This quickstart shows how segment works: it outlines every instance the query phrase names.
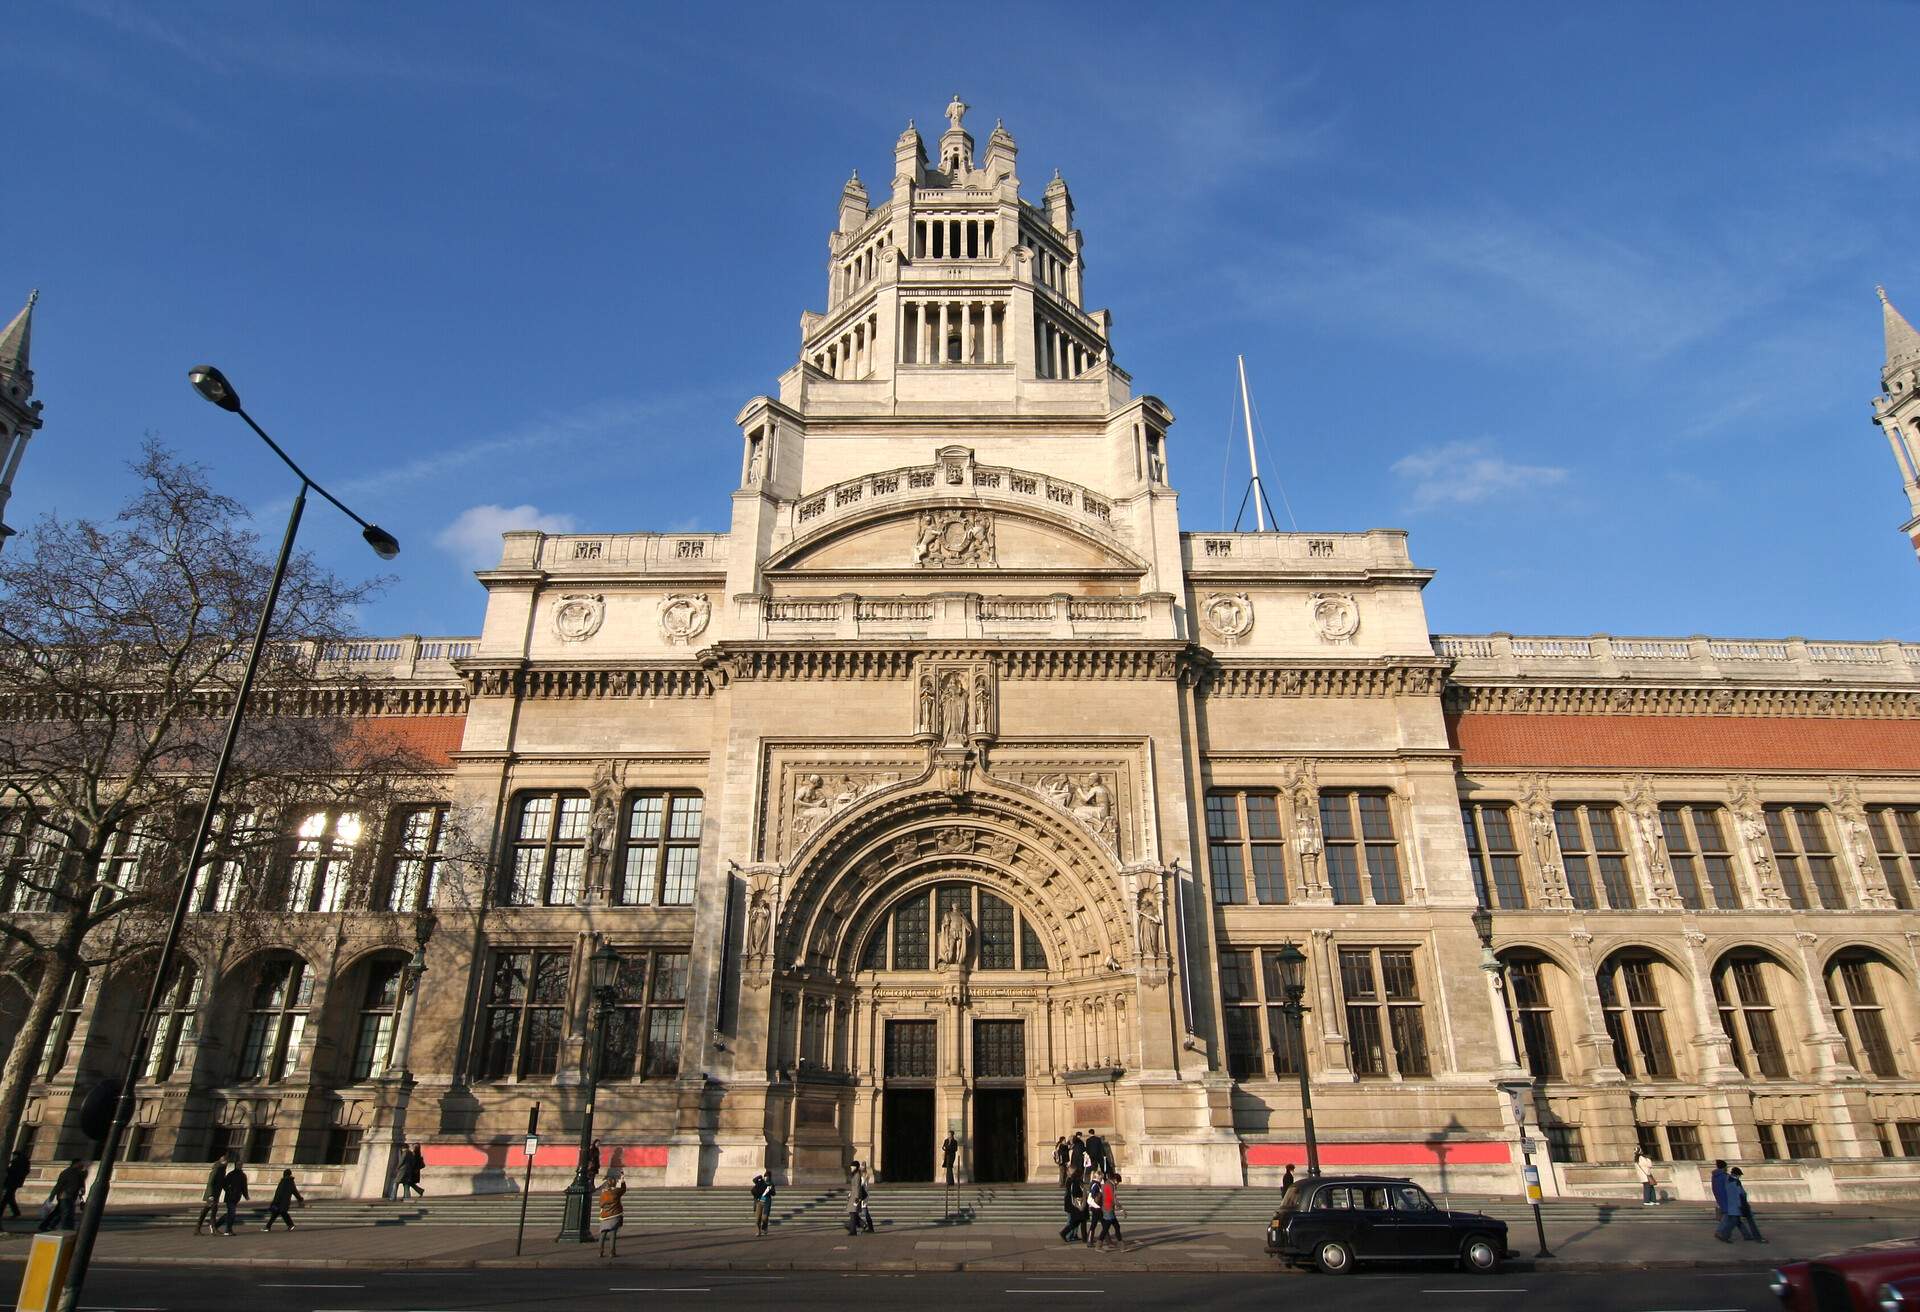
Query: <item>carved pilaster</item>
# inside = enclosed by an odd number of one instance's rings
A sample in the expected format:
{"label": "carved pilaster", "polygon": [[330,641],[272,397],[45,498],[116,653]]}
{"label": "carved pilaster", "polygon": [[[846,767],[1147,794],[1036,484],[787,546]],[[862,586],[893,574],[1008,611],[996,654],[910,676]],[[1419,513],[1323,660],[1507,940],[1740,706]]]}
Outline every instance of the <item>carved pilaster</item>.
{"label": "carved pilaster", "polygon": [[1568,910],[1573,906],[1558,842],[1551,793],[1543,775],[1533,774],[1522,780],[1519,796],[1525,814],[1530,850],[1541,893],[1541,905],[1548,910]]}
{"label": "carved pilaster", "polygon": [[1627,804],[1631,826],[1646,875],[1650,902],[1656,909],[1679,910],[1684,906],[1675,883],[1665,839],[1659,803],[1651,777],[1642,775],[1634,778],[1629,789]]}
{"label": "carved pilaster", "polygon": [[1587,1075],[1590,1082],[1599,1085],[1624,1084],[1626,1078],[1620,1071],[1613,1044],[1604,1024],[1604,1012],[1598,990],[1596,962],[1594,958],[1592,933],[1583,927],[1576,927],[1568,934],[1578,966],[1578,976],[1573,982],[1582,1012],[1583,1033],[1575,1039],[1575,1046],[1586,1053]]}
{"label": "carved pilaster", "polygon": [[1845,1038],[1834,1019],[1815,952],[1821,936],[1809,931],[1797,931],[1794,937],[1801,969],[1798,973],[1804,988],[1809,1024],[1807,1042],[1813,1050],[1819,1080],[1829,1083],[1860,1078],[1859,1071],[1853,1066]]}
{"label": "carved pilaster", "polygon": [[1791,909],[1773,854],[1763,806],[1754,780],[1747,776],[1738,776],[1729,781],[1729,798],[1742,854],[1749,870],[1757,907],[1769,910],[1787,910]]}
{"label": "carved pilaster", "polygon": [[1854,868],[1862,895],[1861,905],[1867,909],[1888,910],[1896,908],[1885,870],[1880,860],[1870,820],[1860,797],[1857,782],[1853,778],[1841,777],[1828,782],[1833,811],[1841,829],[1845,848]]}
{"label": "carved pilaster", "polygon": [[1730,1037],[1723,1027],[1716,999],[1713,994],[1710,967],[1705,948],[1707,937],[1702,931],[1690,928],[1683,932],[1692,986],[1692,999],[1696,1013],[1695,1036],[1691,1042],[1699,1052],[1698,1066],[1703,1083],[1735,1083],[1743,1079],[1735,1061]]}

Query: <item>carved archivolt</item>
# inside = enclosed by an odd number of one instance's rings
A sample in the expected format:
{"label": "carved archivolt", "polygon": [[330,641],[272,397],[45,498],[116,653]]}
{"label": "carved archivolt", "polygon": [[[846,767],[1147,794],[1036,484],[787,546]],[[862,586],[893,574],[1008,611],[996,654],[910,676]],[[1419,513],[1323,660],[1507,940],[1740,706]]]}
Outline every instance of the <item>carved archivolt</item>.
{"label": "carved archivolt", "polygon": [[565,642],[580,642],[592,637],[603,626],[605,615],[605,594],[575,594],[562,594],[553,612],[553,626],[558,637]]}

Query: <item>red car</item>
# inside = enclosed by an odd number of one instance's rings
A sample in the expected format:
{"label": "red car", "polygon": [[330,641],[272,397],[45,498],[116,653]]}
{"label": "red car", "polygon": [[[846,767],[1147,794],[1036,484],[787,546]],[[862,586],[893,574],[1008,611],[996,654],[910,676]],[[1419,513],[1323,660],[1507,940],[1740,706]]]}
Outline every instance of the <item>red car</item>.
{"label": "red car", "polygon": [[1808,1261],[1785,1264],[1772,1273],[1771,1287],[1787,1312],[1903,1312],[1908,1308],[1920,1312],[1920,1237],[1878,1242]]}

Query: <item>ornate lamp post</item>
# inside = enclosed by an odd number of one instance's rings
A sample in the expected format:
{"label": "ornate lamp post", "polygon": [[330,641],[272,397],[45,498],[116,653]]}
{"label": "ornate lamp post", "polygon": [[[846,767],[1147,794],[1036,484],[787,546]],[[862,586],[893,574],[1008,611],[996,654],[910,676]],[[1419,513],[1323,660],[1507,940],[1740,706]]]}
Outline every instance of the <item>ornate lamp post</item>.
{"label": "ornate lamp post", "polygon": [[[1533,1086],[1531,1078],[1518,1077],[1496,1081],[1497,1085],[1507,1096],[1519,1135],[1523,1161],[1525,1189],[1535,1222],[1538,1245],[1537,1257],[1551,1257],[1544,1229],[1537,1172],[1532,1157],[1533,1141],[1527,1133],[1525,1113],[1527,1097]],[[1512,1012],[1506,993],[1506,967],[1493,950],[1493,918],[1490,910],[1482,904],[1472,913],[1471,920],[1482,949],[1481,968],[1488,974],[1508,1037],[1508,1052],[1514,1056],[1516,1070],[1518,1046],[1513,1030]]]}
{"label": "ornate lamp post", "polygon": [[417,1010],[421,978],[426,972],[426,947],[437,925],[437,916],[429,909],[423,909],[414,916],[415,951],[402,971],[399,1007],[391,1049],[389,1071],[398,1081],[382,1196],[391,1196],[399,1168],[400,1153],[405,1150],[407,1138],[406,1124],[414,1080],[410,1066],[411,1035]]}
{"label": "ornate lamp post", "polygon": [[311,479],[242,407],[236,391],[217,367],[201,365],[189,370],[189,380],[202,397],[222,410],[237,414],[301,480],[300,490],[293,503],[248,657],[234,698],[223,743],[215,763],[174,907],[153,968],[152,982],[119,1087],[116,1107],[79,1225],[59,1305],[61,1312],[75,1312],[79,1308],[92,1252],[108,1198],[114,1163],[134,1110],[134,1092],[144,1054],[140,1037],[149,1033],[171,975],[171,967],[213,823],[305,505],[307,491],[315,491],[362,527],[362,537],[383,561],[398,556],[399,544],[391,534],[367,521]]}
{"label": "ornate lamp post", "polygon": [[1285,999],[1278,1007],[1288,1018],[1291,1025],[1299,1076],[1308,1176],[1317,1176],[1321,1173],[1311,1098],[1303,1018],[1309,1010],[1303,1003],[1305,989],[1304,968],[1306,957],[1293,942],[1287,941],[1276,953]]}
{"label": "ornate lamp post", "polygon": [[589,958],[592,1006],[583,1060],[584,1112],[581,1123],[576,1175],[567,1188],[562,1238],[569,1232],[581,1243],[592,1242],[591,1199],[593,1179],[588,1167],[588,1154],[593,1140],[594,1102],[597,1090],[599,1048],[606,1032],[610,1012],[618,998],[617,987],[620,959],[610,942],[604,942]]}

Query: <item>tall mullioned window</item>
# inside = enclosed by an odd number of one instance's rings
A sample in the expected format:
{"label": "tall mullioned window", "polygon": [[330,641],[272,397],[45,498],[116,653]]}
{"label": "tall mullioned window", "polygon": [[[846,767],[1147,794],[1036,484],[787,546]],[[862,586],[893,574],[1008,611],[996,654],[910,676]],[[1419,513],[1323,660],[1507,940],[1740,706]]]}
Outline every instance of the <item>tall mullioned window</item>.
{"label": "tall mullioned window", "polygon": [[192,960],[180,959],[171,968],[172,979],[164,992],[155,1020],[143,1068],[143,1078],[152,1081],[162,1081],[170,1078],[178,1067],[181,1049],[192,1041],[195,1035],[200,997],[200,975]]}
{"label": "tall mullioned window", "polygon": [[1869,823],[1891,895],[1899,909],[1910,910],[1917,906],[1916,894],[1920,892],[1920,808],[1908,806],[1876,806],[1869,809]]}
{"label": "tall mullioned window", "polygon": [[1554,1081],[1562,1079],[1562,1066],[1555,1036],[1552,1005],[1548,993],[1545,959],[1533,954],[1517,953],[1505,957],[1508,1000],[1529,1069],[1536,1079]]}
{"label": "tall mullioned window", "polygon": [[[634,950],[622,952],[615,990],[618,1000],[611,1023],[602,1039],[602,1074],[609,1078],[672,1078],[678,1074],[690,955],[686,950]],[[817,1062],[820,1057],[810,1052],[809,1057]]]}
{"label": "tall mullioned window", "polygon": [[1621,837],[1617,808],[1596,804],[1563,804],[1554,806],[1554,819],[1570,896],[1577,907],[1597,910],[1596,885],[1606,907],[1615,910],[1631,909],[1636,904]]}
{"label": "tall mullioned window", "polygon": [[354,812],[334,813],[319,811],[307,815],[298,826],[288,874],[284,907],[289,911],[335,912],[346,909],[356,850],[362,838],[364,826],[360,816]]}
{"label": "tall mullioned window", "polygon": [[1673,1079],[1675,1072],[1653,958],[1624,952],[1609,959],[1598,974],[1597,983],[1606,1024],[1618,1068],[1628,1079]]}
{"label": "tall mullioned window", "polygon": [[1507,909],[1525,908],[1528,903],[1512,821],[1512,809],[1504,803],[1463,803],[1461,808],[1477,895],[1482,905]]}
{"label": "tall mullioned window", "polygon": [[689,906],[694,902],[703,819],[703,797],[697,792],[644,792],[630,797],[621,874],[615,891],[620,902],[631,905]]}
{"label": "tall mullioned window", "polygon": [[379,897],[380,908],[396,912],[411,912],[432,906],[436,900],[446,838],[448,808],[444,805],[423,805],[405,808],[396,816],[385,881]]}
{"label": "tall mullioned window", "polygon": [[1899,1072],[1888,1030],[1882,1001],[1874,980],[1878,959],[1861,952],[1847,952],[1839,955],[1828,968],[1826,984],[1829,998],[1846,1039],[1852,1064],[1861,1072],[1884,1078],[1898,1078]]}
{"label": "tall mullioned window", "polygon": [[1424,1077],[1431,1074],[1414,954],[1410,949],[1342,948],[1338,958],[1347,1027],[1350,1063],[1356,1076]]}
{"label": "tall mullioned window", "polygon": [[305,962],[294,956],[276,956],[264,961],[257,977],[240,1048],[238,1076],[241,1080],[279,1081],[297,1070],[313,995],[313,977]]}
{"label": "tall mullioned window", "polygon": [[[1320,793],[1320,810],[1327,878],[1335,903],[1356,904],[1369,900],[1377,904],[1399,904],[1405,899],[1389,797],[1385,792],[1331,790]],[[1363,886],[1372,896],[1363,897]]]}
{"label": "tall mullioned window", "polygon": [[391,1059],[395,1025],[404,986],[405,961],[387,960],[369,963],[363,990],[351,1070],[352,1077],[356,1082],[380,1078],[387,1073]]}
{"label": "tall mullioned window", "polygon": [[506,902],[520,906],[577,904],[584,890],[590,800],[586,793],[526,793],[519,798],[510,862]]}
{"label": "tall mullioned window", "polygon": [[541,1077],[556,1074],[570,967],[569,953],[561,951],[518,950],[495,953],[489,983],[478,1073],[483,1078]]}
{"label": "tall mullioned window", "polygon": [[1818,805],[1769,805],[1764,811],[1776,867],[1791,906],[1800,910],[1813,909],[1812,895],[1821,909],[1842,909],[1847,905],[1827,830]]}
{"label": "tall mullioned window", "polygon": [[1661,823],[1675,885],[1683,905],[1692,910],[1736,910],[1741,906],[1723,814],[1719,807],[1703,805],[1665,805],[1660,808]]}
{"label": "tall mullioned window", "polygon": [[1283,904],[1288,901],[1282,836],[1277,795],[1270,792],[1213,792],[1206,798],[1210,869],[1215,903],[1223,906],[1248,902],[1250,877],[1252,900],[1265,904]]}
{"label": "tall mullioned window", "polygon": [[1253,954],[1248,951],[1222,951],[1219,956],[1218,969],[1226,1027],[1228,1073],[1232,1078],[1242,1080],[1258,1078],[1264,1074],[1264,1062],[1262,1058],[1260,1012],[1253,967]]}
{"label": "tall mullioned window", "polygon": [[1713,989],[1722,1025],[1732,1041],[1736,1065],[1749,1078],[1784,1079],[1790,1077],[1766,977],[1771,962],[1758,954],[1749,952],[1731,955],[1722,961],[1713,976]]}

